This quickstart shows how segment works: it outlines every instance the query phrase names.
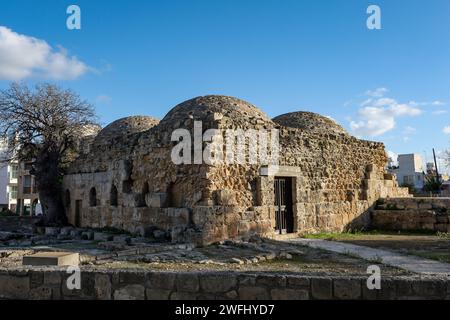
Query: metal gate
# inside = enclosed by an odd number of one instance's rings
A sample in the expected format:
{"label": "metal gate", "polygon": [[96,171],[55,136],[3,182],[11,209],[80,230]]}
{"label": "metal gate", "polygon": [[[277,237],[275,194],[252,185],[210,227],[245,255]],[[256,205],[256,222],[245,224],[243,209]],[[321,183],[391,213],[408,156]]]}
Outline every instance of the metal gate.
{"label": "metal gate", "polygon": [[293,232],[293,224],[292,201],[292,179],[283,177],[284,178],[275,178],[274,184],[275,198],[275,230],[277,233],[284,234]]}

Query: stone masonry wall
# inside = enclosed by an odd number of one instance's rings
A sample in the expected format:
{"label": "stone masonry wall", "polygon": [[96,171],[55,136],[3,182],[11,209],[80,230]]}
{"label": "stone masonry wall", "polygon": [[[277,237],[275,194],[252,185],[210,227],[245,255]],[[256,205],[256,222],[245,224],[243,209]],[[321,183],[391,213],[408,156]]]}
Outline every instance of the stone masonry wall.
{"label": "stone masonry wall", "polygon": [[0,299],[71,300],[89,299],[110,300],[178,300],[182,299],[193,300],[215,299],[236,300],[287,300],[362,299],[366,300],[385,299],[450,299],[450,281],[446,278],[409,277],[381,278],[381,290],[368,290],[366,284],[367,278],[361,277],[327,276],[315,276],[230,272],[158,272],[125,270],[92,271],[86,270],[81,271],[81,290],[68,290],[66,284],[67,279],[70,275],[63,269],[55,268],[51,270],[36,267],[32,270],[28,269],[14,270],[0,269]]}
{"label": "stone masonry wall", "polygon": [[422,230],[446,232],[450,232],[450,198],[389,198],[387,199],[380,199],[376,208],[373,212],[371,225],[373,228],[385,230]]}
{"label": "stone masonry wall", "polygon": [[[182,129],[193,137],[195,132],[195,121],[201,121],[201,134],[207,129],[280,130],[280,144],[279,165],[295,170],[293,192],[294,232],[341,231],[346,228],[367,226],[374,202],[381,197],[399,197],[408,196],[407,188],[399,188],[394,178],[383,171],[387,159],[383,144],[360,140],[347,134],[341,127],[327,118],[308,113],[300,128],[287,127],[274,122],[255,106],[235,98],[219,96],[207,96],[189,100],[175,107],[159,122],[153,118],[133,117],[118,120],[102,130],[94,140],[90,153],[81,155],[74,163],[64,181],[66,208],[70,221],[85,227],[113,226],[133,232],[149,227],[148,222],[160,228],[201,232],[204,244],[231,238],[244,238],[256,234],[263,236],[274,236],[274,175],[262,175],[261,170],[266,164],[196,164],[173,164],[171,153],[177,142],[170,141],[174,130]],[[255,142],[245,139],[247,148]],[[204,148],[206,144],[200,142],[200,147]],[[195,141],[191,141],[194,149]]]}

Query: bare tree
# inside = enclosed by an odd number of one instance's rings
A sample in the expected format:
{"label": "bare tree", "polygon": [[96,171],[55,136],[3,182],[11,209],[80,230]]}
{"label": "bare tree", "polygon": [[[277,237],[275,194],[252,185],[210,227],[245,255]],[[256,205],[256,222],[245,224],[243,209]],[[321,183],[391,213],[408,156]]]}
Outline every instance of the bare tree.
{"label": "bare tree", "polygon": [[444,159],[445,165],[448,167],[446,168],[450,168],[450,149],[449,149],[445,151],[444,152]]}
{"label": "bare tree", "polygon": [[8,154],[10,159],[15,159],[19,161],[30,161],[32,166],[31,174],[35,176],[37,189],[39,193],[39,197],[43,207],[44,217],[43,224],[48,225],[62,225],[67,223],[62,197],[61,183],[63,174],[68,164],[76,157],[77,146],[84,129],[95,124],[95,116],[93,107],[70,90],[64,90],[52,84],[41,84],[31,89],[24,84],[12,83],[8,89],[0,91],[0,139],[8,139]]}

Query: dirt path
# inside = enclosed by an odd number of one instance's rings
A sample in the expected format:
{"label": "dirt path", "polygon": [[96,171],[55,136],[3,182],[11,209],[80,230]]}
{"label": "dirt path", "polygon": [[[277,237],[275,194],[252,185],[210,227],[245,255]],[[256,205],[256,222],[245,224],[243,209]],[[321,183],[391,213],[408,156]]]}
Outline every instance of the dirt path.
{"label": "dirt path", "polygon": [[450,275],[450,264],[428,259],[400,254],[396,252],[386,250],[378,249],[347,243],[317,239],[305,239],[299,238],[290,240],[287,242],[294,244],[305,245],[313,248],[317,248],[334,252],[352,255],[371,261],[382,263],[391,266],[396,267],[416,273],[423,274],[431,274]]}

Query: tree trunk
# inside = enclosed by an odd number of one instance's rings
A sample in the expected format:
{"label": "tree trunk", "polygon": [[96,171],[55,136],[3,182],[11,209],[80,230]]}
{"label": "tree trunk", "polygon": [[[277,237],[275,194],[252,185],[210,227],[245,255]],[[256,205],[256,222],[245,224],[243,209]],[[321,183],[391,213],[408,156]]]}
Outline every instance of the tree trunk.
{"label": "tree trunk", "polygon": [[61,226],[67,224],[67,218],[65,213],[65,209],[63,204],[61,183],[62,177],[59,172],[57,156],[43,153],[42,156],[36,159],[34,166],[35,168],[34,172],[39,196],[43,209],[43,218],[42,223],[47,226]]}

